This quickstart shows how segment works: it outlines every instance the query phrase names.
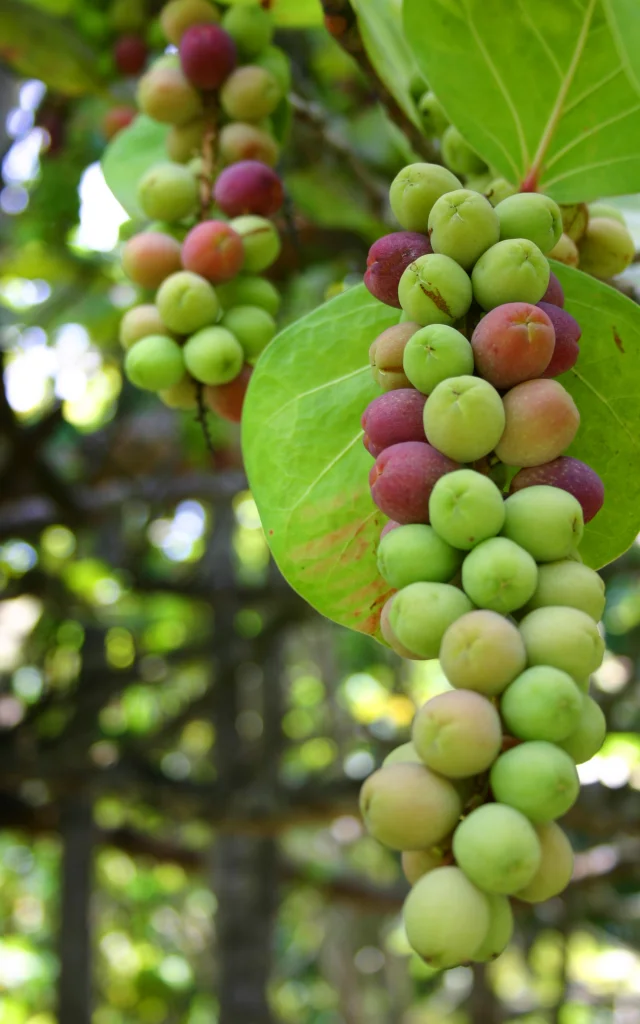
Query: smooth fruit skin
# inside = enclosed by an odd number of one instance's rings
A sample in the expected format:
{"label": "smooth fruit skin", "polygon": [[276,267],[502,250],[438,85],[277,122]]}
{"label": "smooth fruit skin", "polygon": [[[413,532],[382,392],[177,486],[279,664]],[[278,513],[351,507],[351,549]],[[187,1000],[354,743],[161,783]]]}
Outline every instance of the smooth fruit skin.
{"label": "smooth fruit skin", "polygon": [[427,850],[415,851],[404,851],[401,856],[401,863],[403,872],[410,885],[415,885],[418,880],[430,871],[446,865],[447,854],[439,847],[433,847]]}
{"label": "smooth fruit skin", "polygon": [[580,351],[579,342],[581,335],[581,328],[575,319],[563,309],[549,302],[541,301],[538,305],[547,315],[553,326],[555,337],[555,343],[551,359],[541,376],[548,378],[556,377],[572,368],[577,361]]}
{"label": "smooth fruit skin", "polygon": [[511,481],[510,494],[527,487],[544,484],[564,489],[575,497],[581,504],[585,523],[590,522],[601,508],[604,502],[604,486],[598,474],[586,464],[575,458],[563,456],[543,464],[520,470]]}
{"label": "smooth fruit skin", "polygon": [[565,739],[576,729],[582,706],[582,695],[574,680],[568,674],[550,666],[535,666],[528,669],[509,685],[501,697],[500,710],[508,732],[521,740],[544,740],[555,742]]}
{"label": "smooth fruit skin", "polygon": [[172,125],[183,125],[202,115],[203,111],[203,104],[199,93],[187,79],[179,67],[158,67],[154,65],[139,79],[136,95],[137,103],[142,112],[156,121]]}
{"label": "smooth fruit skin", "polygon": [[218,89],[234,69],[237,62],[236,45],[230,35],[216,24],[210,23],[201,23],[193,25],[186,29],[181,38],[179,51],[182,70],[188,80],[199,90],[208,91]]}
{"label": "smooth fruit skin", "polygon": [[461,803],[457,792],[451,782],[438,776],[423,765],[405,762],[387,765],[370,775],[361,788],[360,809],[366,828],[378,841],[394,850],[422,850],[442,840],[454,827],[461,813]]}
{"label": "smooth fruit skin", "polygon": [[522,638],[516,626],[502,615],[489,610],[474,610],[461,617],[448,628],[443,637],[439,653],[441,667],[452,686],[478,692],[490,697],[498,696],[526,668],[526,652]]}
{"label": "smooth fruit skin", "polygon": [[361,424],[364,431],[363,443],[368,452],[375,458],[386,448],[394,444],[410,441],[426,441],[423,423],[424,396],[411,387],[391,391],[377,397],[367,407],[361,418]]}
{"label": "smooth fruit skin", "polygon": [[271,316],[275,317],[280,307],[281,297],[276,287],[265,278],[251,275],[238,275],[233,280],[221,285],[216,289],[222,306],[225,311],[235,306],[242,305],[259,306],[267,311]]}
{"label": "smooth fruit skin", "polygon": [[114,48],[114,60],[119,71],[125,75],[138,75],[144,67],[148,56],[148,49],[146,43],[139,35],[128,34],[120,37],[117,41]]}
{"label": "smooth fruit skin", "polygon": [[237,339],[243,349],[246,361],[252,364],[276,334],[276,323],[272,316],[261,307],[251,306],[236,306],[227,311],[222,318],[222,325],[230,331]]}
{"label": "smooth fruit skin", "polygon": [[450,123],[442,105],[433,92],[429,90],[422,94],[418,102],[418,109],[421,119],[424,132],[427,137],[433,137],[442,135]]}
{"label": "smooth fruit skin", "polygon": [[183,35],[187,28],[195,24],[211,22],[216,22],[220,19],[216,8],[206,0],[170,0],[163,7],[160,14],[160,23],[167,40],[175,46],[179,46]]}
{"label": "smooth fruit skin", "polygon": [[582,203],[577,203],[570,206],[563,206],[561,211],[562,217],[562,231],[576,243],[582,238],[587,228],[590,215],[590,211],[586,204]]}
{"label": "smooth fruit skin", "polygon": [[518,810],[534,823],[541,823],[553,820],[565,814],[575,802],[579,794],[580,784],[574,762],[568,754],[555,744],[544,741],[526,741],[512,748],[498,758],[491,769],[490,778],[491,787],[496,800]]}
{"label": "smooth fruit skin", "polygon": [[221,129],[219,137],[219,149],[222,160],[226,164],[231,164],[243,160],[258,160],[270,167],[274,167],[279,157],[279,145],[264,129],[252,124],[243,122],[233,122],[226,125]]}
{"label": "smooth fruit skin", "polygon": [[388,615],[390,627],[400,644],[415,655],[426,659],[437,657],[440,644],[445,631],[457,618],[471,610],[472,606],[468,598],[458,588],[448,584],[428,582],[417,582],[407,586],[394,595],[391,601]]}
{"label": "smooth fruit skin", "polygon": [[158,232],[143,232],[136,235],[125,244],[122,253],[122,265],[125,273],[133,282],[146,289],[155,290],[171,274],[181,269],[181,245],[173,238]]}
{"label": "smooth fruit skin", "polygon": [[420,256],[433,253],[431,244],[427,236],[416,232],[402,231],[386,235],[374,242],[369,251],[367,259],[367,269],[364,275],[364,284],[373,296],[388,305],[399,308],[398,288],[401,276],[408,265]]}
{"label": "smooth fruit skin", "polygon": [[594,218],[589,220],[587,231],[578,245],[580,269],[602,279],[607,279],[623,272],[632,263],[635,253],[635,246],[633,238],[625,225],[609,218]]}
{"label": "smooth fruit skin", "polygon": [[256,121],[268,116],[275,110],[282,98],[282,91],[276,78],[267,70],[256,65],[246,65],[236,69],[225,81],[220,92],[220,100],[224,111],[230,119],[242,121]]}
{"label": "smooth fruit skin", "polygon": [[217,386],[205,387],[205,399],[210,408],[224,419],[236,423],[240,423],[244,400],[253,369],[246,363],[240,374],[228,384]]}
{"label": "smooth fruit skin", "polygon": [[574,268],[578,267],[580,257],[576,243],[568,235],[563,233],[554,247],[547,255],[549,259],[554,259],[566,265]]}
{"label": "smooth fruit skin", "polygon": [[590,219],[602,218],[615,220],[626,227],[626,221],[623,213],[618,208],[606,203],[598,202],[588,204],[588,213]]}
{"label": "smooth fruit skin", "polygon": [[473,957],[474,962],[487,962],[495,959],[504,951],[512,937],[514,928],[514,920],[510,902],[507,897],[496,894],[486,894],[490,909],[490,924],[486,938],[476,950]]}
{"label": "smooth fruit skin", "polygon": [[471,343],[477,373],[498,389],[510,388],[521,382],[541,376],[552,359],[555,346],[555,334],[552,321],[546,312],[537,306],[523,302],[511,302],[496,307],[480,320],[473,333]]}
{"label": "smooth fruit skin", "polygon": [[182,264],[186,270],[196,273],[215,284],[231,280],[239,273],[244,261],[244,250],[242,240],[230,225],[223,221],[215,220],[207,220],[196,225],[187,234],[182,247]]}
{"label": "smooth fruit skin", "polygon": [[503,178],[496,178],[491,181],[484,191],[484,193],[493,206],[495,207],[506,198],[516,193],[517,189],[512,183]]}
{"label": "smooth fruit skin", "polygon": [[500,235],[500,226],[496,212],[486,198],[478,193],[467,189],[460,189],[445,194],[436,201],[430,213],[428,223],[429,237],[434,252],[443,254],[453,259],[466,270],[470,269],[483,252],[498,242]]}
{"label": "smooth fruit skin", "polygon": [[105,113],[102,123],[102,129],[107,140],[110,140],[122,130],[130,125],[137,115],[137,111],[133,108],[122,105],[111,108]]}
{"label": "smooth fruit skin", "polygon": [[404,372],[412,385],[425,395],[430,394],[438,384],[450,377],[473,374],[474,365],[473,351],[467,339],[459,330],[447,325],[435,324],[421,328],[414,333],[406,344],[402,358]]}
{"label": "smooth fruit skin", "polygon": [[169,162],[155,165],[140,180],[138,188],[138,200],[145,214],[153,220],[172,222],[182,220],[196,212],[198,201],[197,181],[190,170],[182,165]]}
{"label": "smooth fruit skin", "polygon": [[369,480],[373,500],[385,515],[404,526],[410,523],[429,523],[429,497],[435,483],[442,475],[458,468],[457,464],[425,442],[402,442],[383,450],[370,471]]}
{"label": "smooth fruit skin", "polygon": [[256,160],[244,160],[233,164],[222,171],[215,182],[214,191],[214,200],[225,215],[235,217],[247,214],[254,214],[266,217],[273,216],[281,207],[284,201],[284,189],[280,179],[273,169]]}
{"label": "smooth fruit skin", "polygon": [[586,613],[597,622],[601,619],[605,605],[605,585],[598,573],[579,562],[572,560],[560,560],[538,566],[538,584],[533,596],[526,606],[526,612],[542,607],[553,606],[564,606],[576,608]]}
{"label": "smooth fruit skin", "polygon": [[379,335],[372,343],[369,350],[369,360],[372,370],[374,381],[385,391],[410,388],[411,384],[403,368],[404,351],[409,340],[419,329],[419,324],[408,321],[388,328]]}
{"label": "smooth fruit skin", "polygon": [[543,902],[563,892],[569,884],[573,873],[574,859],[573,852],[568,837],[554,821],[535,826],[542,853],[541,863],[531,882],[523,889],[514,894],[515,898],[531,903]]}
{"label": "smooth fruit skin", "polygon": [[435,772],[450,778],[464,778],[478,774],[487,770],[499,754],[502,741],[502,732],[499,714],[490,700],[480,694],[463,690],[452,690],[433,697],[419,709],[413,721],[412,732],[413,745],[424,763]]}
{"label": "smooth fruit skin", "polygon": [[490,478],[469,469],[462,469],[448,474],[437,482],[431,494],[429,505],[430,522],[439,535],[453,547],[466,551],[470,550],[477,544],[498,534],[502,529],[505,518],[505,504],[500,491]]}
{"label": "smooth fruit skin", "polygon": [[555,380],[539,379],[521,383],[507,392],[503,399],[505,418],[504,432],[495,447],[495,453],[501,461],[510,466],[525,467],[539,466],[555,459],[574,441],[580,422],[580,416],[577,406],[567,391]]}
{"label": "smooth fruit skin", "polygon": [[462,568],[462,584],[466,594],[476,606],[507,615],[526,604],[535,591],[537,580],[537,566],[530,554],[513,542],[503,537],[495,537],[478,544],[465,558]]}
{"label": "smooth fruit skin", "polygon": [[290,62],[286,52],[279,47],[274,45],[270,45],[261,51],[254,59],[255,63],[269,71],[277,81],[284,96],[290,92],[292,84],[292,74]]}
{"label": "smooth fruit skin", "polygon": [[416,882],[405,902],[403,910],[404,924],[408,940],[413,949],[433,968],[443,969],[469,961],[487,937],[490,923],[490,911],[488,899],[457,867],[445,866],[431,871]]}
{"label": "smooth fruit skin", "polygon": [[565,298],[563,289],[559,280],[553,271],[550,271],[549,282],[547,289],[540,302],[553,305],[561,308],[564,307]]}
{"label": "smooth fruit skin", "polygon": [[172,125],[167,133],[166,144],[167,154],[172,162],[184,164],[200,155],[206,126],[205,118],[197,118],[183,125]]}
{"label": "smooth fruit skin", "polygon": [[472,298],[471,281],[463,269],[453,260],[446,256],[434,253],[419,257],[406,268],[401,276],[398,288],[398,297],[402,308],[410,319],[424,326],[431,324],[452,324],[466,314],[471,304]]}
{"label": "smooth fruit skin", "polygon": [[586,694],[582,696],[583,702],[577,726],[575,730],[559,744],[572,758],[576,764],[584,763],[596,755],[602,746],[606,737],[607,725],[603,711],[597,703]]}
{"label": "smooth fruit skin", "polygon": [[178,383],[184,375],[184,362],[180,346],[170,338],[160,335],[152,335],[137,342],[127,352],[124,363],[125,374],[132,383],[143,390],[159,391]]}
{"label": "smooth fruit skin", "polygon": [[468,375],[448,379],[438,384],[427,400],[424,412],[424,422],[427,441],[450,458],[460,462],[471,462],[482,458],[498,446],[505,426],[505,414],[499,394],[490,384],[480,378]]}
{"label": "smooth fruit skin", "polygon": [[534,304],[541,300],[548,287],[550,270],[546,258],[534,243],[526,239],[507,239],[499,242],[484,252],[475,265],[472,274],[472,280],[474,299],[487,311],[505,303],[522,301]]}
{"label": "smooth fruit skin", "polygon": [[255,215],[244,215],[231,220],[231,226],[241,237],[243,241],[244,254],[243,271],[251,273],[259,273],[272,265],[280,254],[281,246],[280,237],[276,228],[270,221],[263,217]]}
{"label": "smooth fruit skin", "polygon": [[202,277],[187,270],[172,275],[164,281],[157,293],[156,302],[163,321],[169,329],[180,334],[190,334],[215,322],[219,308],[218,300],[213,286]]}
{"label": "smooth fruit skin", "polygon": [[378,571],[390,586],[400,589],[413,582],[448,582],[454,577],[462,562],[462,555],[440,538],[433,528],[424,524],[410,524],[388,532],[379,543],[377,558]]}
{"label": "smooth fruit skin", "polygon": [[577,499],[565,491],[558,488],[539,485],[520,490],[508,497],[505,503],[505,520],[502,533],[529,552],[537,562],[553,562],[568,557],[581,541],[584,527],[582,508]]}
{"label": "smooth fruit skin", "polygon": [[454,125],[450,125],[444,132],[441,142],[443,162],[457,174],[470,175],[483,173],[487,168],[485,163],[482,159],[473,149]]}
{"label": "smooth fruit skin", "polygon": [[129,309],[124,315],[120,323],[119,334],[119,339],[123,349],[127,350],[137,341],[151,335],[168,335],[169,333],[163,322],[155,305],[151,304],[142,304]]}
{"label": "smooth fruit skin", "polygon": [[542,253],[549,253],[558,242],[563,232],[562,214],[557,204],[547,196],[537,193],[518,193],[507,198],[497,205],[495,211],[499,219],[501,239],[525,238],[534,243]]}
{"label": "smooth fruit skin", "polygon": [[568,673],[579,684],[600,666],[604,653],[604,642],[593,619],[584,612],[574,608],[561,606],[546,606],[528,613],[520,623],[520,631],[524,641],[529,665],[551,665]]}
{"label": "smooth fruit skin", "polygon": [[269,12],[256,5],[250,6],[236,5],[228,9],[223,18],[223,27],[235,41],[241,54],[245,59],[257,56],[270,44],[274,31],[274,24]]}
{"label": "smooth fruit skin", "polygon": [[541,848],[535,830],[525,816],[512,807],[497,803],[483,805],[470,813],[460,824],[454,833],[453,850],[457,863],[469,879],[486,892],[507,895],[513,894],[530,883],[539,867],[541,860]]}
{"label": "smooth fruit skin", "polygon": [[189,411],[197,408],[197,384],[189,374],[185,374],[179,382],[166,389],[159,390],[158,397],[167,407],[184,411]]}
{"label": "smooth fruit skin", "polygon": [[184,361],[187,369],[197,381],[209,385],[219,385],[227,383],[237,377],[243,367],[244,357],[242,347],[231,332],[220,326],[213,326],[204,328],[192,335],[185,344],[183,350]]}
{"label": "smooth fruit skin", "polygon": [[406,166],[397,174],[391,185],[389,195],[391,208],[400,225],[406,230],[426,233],[428,229],[428,219],[432,208],[437,199],[445,193],[463,187],[457,177],[445,168],[438,165],[425,163],[415,163]]}
{"label": "smooth fruit skin", "polygon": [[383,766],[396,763],[409,763],[424,764],[411,742],[407,742],[392,750],[383,761]]}

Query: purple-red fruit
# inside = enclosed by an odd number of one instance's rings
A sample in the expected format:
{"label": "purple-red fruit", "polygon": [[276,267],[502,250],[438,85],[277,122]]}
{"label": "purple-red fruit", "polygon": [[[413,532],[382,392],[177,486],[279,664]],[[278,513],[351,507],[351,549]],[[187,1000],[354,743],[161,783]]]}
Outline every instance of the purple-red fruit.
{"label": "purple-red fruit", "polygon": [[144,39],[136,35],[123,35],[117,41],[114,48],[114,58],[117,69],[124,75],[137,75],[143,70],[148,56],[148,49]]}
{"label": "purple-red fruit", "polygon": [[238,274],[243,264],[244,252],[241,238],[230,225],[223,221],[209,220],[201,223],[192,228],[185,238],[182,249],[182,264],[185,269],[200,275],[215,284],[230,280]]}
{"label": "purple-red fruit", "polygon": [[370,472],[369,479],[373,501],[385,515],[403,525],[414,523],[429,523],[429,500],[431,492],[438,479],[445,474],[459,468],[458,464],[442,454],[427,442],[409,441],[393,445],[380,454]]}
{"label": "purple-red fruit", "polygon": [[209,23],[200,23],[187,28],[182,37],[179,49],[181,66],[185,76],[198,89],[207,91],[219,88],[237,65],[237,52],[235,42],[228,33],[217,24]]}
{"label": "purple-red fruit", "polygon": [[604,503],[604,485],[598,474],[584,462],[569,456],[563,456],[538,466],[522,469],[515,475],[511,483],[510,494],[527,487],[541,485],[554,486],[565,490],[574,496],[582,507],[585,524],[592,520]]}
{"label": "purple-red fruit", "polygon": [[205,398],[210,408],[221,417],[232,422],[240,422],[244,400],[253,369],[250,365],[245,364],[239,375],[227,384],[204,387]]}
{"label": "purple-red fruit", "polygon": [[246,214],[251,214],[269,217],[276,213],[284,202],[284,191],[280,179],[273,169],[258,161],[252,160],[245,160],[231,165],[221,172],[215,183],[214,196],[215,202],[228,217],[236,217]]}
{"label": "purple-red fruit", "polygon": [[495,307],[481,319],[474,331],[471,340],[476,371],[496,388],[505,389],[527,380],[539,377],[550,362],[554,349],[555,338],[552,321],[543,309],[526,302],[512,302]]}
{"label": "purple-red fruit", "polygon": [[386,448],[407,441],[426,441],[423,420],[423,414],[426,397],[411,387],[388,392],[374,399],[363,413],[361,421],[364,432],[363,442],[366,449],[375,459]]}
{"label": "purple-red fruit", "polygon": [[398,285],[403,272],[407,266],[420,256],[434,252],[429,239],[425,234],[408,231],[401,231],[389,234],[379,239],[371,246],[367,259],[367,269],[364,276],[364,283],[372,295],[384,303],[400,309],[400,302],[398,298]]}
{"label": "purple-red fruit", "polygon": [[565,298],[562,286],[556,275],[551,270],[550,274],[548,288],[540,301],[560,307],[564,307]]}
{"label": "purple-red fruit", "polygon": [[102,126],[105,135],[108,140],[112,139],[117,133],[130,125],[137,115],[137,111],[134,108],[122,105],[110,109],[104,116]]}
{"label": "purple-red fruit", "polygon": [[550,362],[541,376],[549,378],[557,376],[565,372],[575,365],[580,351],[579,342],[581,335],[581,330],[580,326],[573,316],[560,307],[548,302],[541,301],[538,305],[547,315],[553,325],[555,336],[555,346]]}

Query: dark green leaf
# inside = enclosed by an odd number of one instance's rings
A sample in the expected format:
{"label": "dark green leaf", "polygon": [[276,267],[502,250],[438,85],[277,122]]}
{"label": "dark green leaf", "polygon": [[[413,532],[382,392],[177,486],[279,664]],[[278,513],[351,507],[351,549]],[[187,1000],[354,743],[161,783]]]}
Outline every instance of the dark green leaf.
{"label": "dark green leaf", "polygon": [[406,34],[419,64],[456,126],[491,166],[512,182],[541,190],[561,202],[587,201],[603,196],[640,191],[640,98],[630,81],[599,0],[521,0],[506,11],[503,0],[404,0]]}
{"label": "dark green leaf", "polygon": [[137,190],[140,179],[154,164],[168,160],[165,143],[168,127],[140,114],[131,125],[117,134],[108,146],[102,160],[102,169],[106,182],[116,198],[131,217],[144,217],[137,201]]}
{"label": "dark green leaf", "polygon": [[412,88],[418,75],[418,69],[416,61],[405,37],[402,24],[402,5],[400,0],[352,0],[352,4],[357,13],[360,32],[368,55],[377,73],[395,99],[410,119],[419,127],[421,122],[412,93]]}
{"label": "dark green leaf", "polygon": [[[370,376],[367,352],[372,339],[398,319],[397,311],[378,303],[360,285],[319,308],[281,333],[265,352],[256,369],[248,392],[243,419],[243,443],[247,472],[269,544],[286,579],[320,612],[344,625],[375,635],[378,629],[379,612],[388,589],[376,571],[375,548],[384,518],[371,502],[367,476],[372,463],[361,443],[360,415],[378,391]],[[640,459],[640,309],[617,291],[577,271],[554,264],[566,292],[566,308],[580,320],[583,331],[580,357],[575,369],[561,378],[581,409],[582,425],[570,453],[592,465],[605,481],[606,506],[586,530],[581,551],[588,564],[598,568],[621,554],[633,541],[640,527],[640,478],[636,470]]]}

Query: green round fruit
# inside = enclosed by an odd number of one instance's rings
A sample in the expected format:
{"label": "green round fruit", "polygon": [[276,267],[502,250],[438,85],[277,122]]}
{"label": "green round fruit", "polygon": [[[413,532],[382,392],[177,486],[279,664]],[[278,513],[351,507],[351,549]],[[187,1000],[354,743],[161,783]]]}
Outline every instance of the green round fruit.
{"label": "green round fruit", "polygon": [[231,308],[239,305],[258,306],[267,311],[274,318],[279,310],[281,299],[280,294],[273,284],[264,277],[245,275],[240,275],[230,281],[216,286],[217,293],[222,307],[225,312]]}
{"label": "green round fruit", "polygon": [[232,120],[254,122],[272,114],[284,96],[281,87],[275,76],[264,67],[255,64],[238,67],[231,73],[222,86],[219,94],[221,105],[228,118]]}
{"label": "green round fruit", "polygon": [[505,510],[504,535],[526,549],[538,562],[553,562],[567,557],[579,544],[582,538],[584,527],[582,506],[572,494],[558,487],[538,485],[520,490],[509,496],[504,504]]}
{"label": "green round fruit", "polygon": [[563,232],[563,222],[560,208],[552,199],[539,193],[518,193],[505,199],[496,206],[495,211],[499,220],[500,239],[527,239],[535,244],[543,254],[550,252],[558,242]]}
{"label": "green round fruit", "polygon": [[444,865],[446,854],[442,847],[437,846],[426,850],[416,851],[406,851],[402,853],[401,860],[402,868],[406,878],[410,885],[415,885],[419,879],[429,872]]}
{"label": "green round fruit", "polygon": [[171,338],[161,335],[152,335],[137,342],[128,350],[124,363],[124,371],[129,380],[139,388],[152,391],[160,391],[176,384],[182,379],[185,369],[182,351],[179,345]]}
{"label": "green round fruit", "polygon": [[212,326],[203,328],[189,337],[183,348],[184,361],[187,369],[196,380],[206,385],[219,385],[227,383],[236,378],[240,372],[244,363],[244,355],[242,347],[235,336],[223,326]]}
{"label": "green round fruit", "polygon": [[479,544],[466,556],[462,568],[462,583],[466,594],[477,607],[492,610],[507,615],[525,605],[535,591],[537,580],[537,567],[531,555],[513,542],[504,537],[494,537]]}
{"label": "green round fruit", "polygon": [[488,899],[457,867],[445,866],[429,872],[416,882],[405,902],[403,912],[405,930],[410,946],[431,966],[438,969],[450,968],[470,960],[487,937],[491,919]]}
{"label": "green round fruit", "polygon": [[472,299],[471,281],[466,273],[454,260],[440,254],[428,254],[419,257],[406,268],[401,276],[398,288],[398,298],[402,308],[413,321],[423,326],[431,324],[451,324],[463,317],[469,309]]}
{"label": "green round fruit", "polygon": [[267,46],[262,52],[255,57],[255,63],[270,72],[277,81],[284,97],[288,94],[291,88],[292,82],[291,64],[287,55],[280,47],[274,46]]}
{"label": "green round fruit", "polygon": [[215,289],[207,280],[194,273],[187,271],[182,271],[172,275],[164,281],[156,295],[156,303],[163,321],[169,329],[180,334],[191,334],[216,322],[219,306]]}
{"label": "green round fruit", "polygon": [[600,201],[588,204],[588,211],[590,219],[602,218],[615,220],[619,223],[626,227],[626,222],[624,214],[617,207]]}
{"label": "green round fruit", "polygon": [[485,892],[507,895],[517,892],[531,881],[539,867],[541,859],[541,848],[534,828],[524,815],[513,808],[499,803],[484,804],[470,813],[458,826],[454,834],[453,849],[457,863],[471,881]]}
{"label": "green round fruit", "polygon": [[195,213],[198,203],[198,194],[197,181],[189,169],[180,164],[165,163],[153,166],[141,179],[138,188],[138,200],[144,212],[149,218],[171,222],[178,221],[188,217]]}
{"label": "green round fruit", "polygon": [[378,570],[385,581],[392,587],[399,590],[412,583],[423,581],[447,583],[453,578],[462,563],[462,555],[441,538],[431,526],[420,524],[412,524],[398,527],[386,534],[380,541],[377,558]]}
{"label": "green round fruit", "polygon": [[495,207],[506,198],[517,193],[517,187],[503,178],[494,178],[483,192],[493,207]]}
{"label": "green round fruit", "polygon": [[459,265],[468,270],[484,252],[500,240],[500,223],[497,215],[499,207],[495,210],[484,196],[468,189],[460,189],[445,194],[436,201],[430,213],[428,222],[429,236],[434,253],[439,253],[454,259]]}
{"label": "green round fruit", "polygon": [[242,58],[249,58],[256,57],[270,44],[274,30],[273,21],[268,11],[255,4],[251,6],[236,4],[227,10],[222,20],[222,25],[225,30],[233,39]]}
{"label": "green round fruit", "polygon": [[442,135],[450,123],[442,105],[433,92],[428,89],[420,98],[418,102],[418,108],[424,132],[427,137],[433,137]]}
{"label": "green round fruit", "polygon": [[414,163],[404,167],[396,176],[391,185],[389,195],[391,208],[400,225],[406,230],[426,233],[428,229],[428,218],[434,204],[438,198],[448,192],[462,187],[458,178],[445,168],[439,165],[426,163]]}
{"label": "green round fruit", "polygon": [[496,800],[519,811],[533,822],[540,823],[550,821],[562,816],[573,806],[579,794],[580,784],[575,765],[571,757],[557,745],[543,741],[526,741],[502,754],[493,765],[490,775],[491,787]]}
{"label": "green round fruit", "polygon": [[500,752],[502,740],[500,717],[492,702],[478,693],[459,689],[447,691],[431,698],[418,711],[413,721],[412,734],[413,745],[424,763],[432,770],[448,778],[459,779],[477,775],[489,769]]}
{"label": "green round fruit", "polygon": [[161,390],[158,394],[158,396],[164,404],[170,408],[186,411],[196,410],[198,402],[197,384],[189,374],[185,374],[179,382],[166,389]]}
{"label": "green round fruit", "polygon": [[439,654],[441,667],[452,686],[475,691],[490,697],[498,696],[526,668],[526,652],[521,636],[516,626],[502,615],[488,610],[474,610],[460,618],[449,627],[443,637]]}
{"label": "green round fruit", "polygon": [[224,315],[222,319],[222,325],[230,331],[241,345],[246,361],[253,364],[276,333],[276,325],[272,316],[265,310],[258,306],[240,305],[231,308]]}
{"label": "green round fruit", "polygon": [[427,400],[424,410],[424,424],[427,440],[442,453],[459,462],[472,462],[482,458],[491,452],[499,442],[505,426],[504,406],[499,394],[489,383],[478,377],[467,375],[449,378],[438,384]]}
{"label": "green round fruit", "polygon": [[423,763],[414,746],[410,741],[397,747],[389,753],[383,762],[383,767],[390,764],[401,763],[412,763],[423,764]]}
{"label": "green round fruit", "polygon": [[423,765],[409,762],[397,762],[385,766],[373,773],[363,784],[360,795],[360,809],[366,827],[370,834],[384,845],[396,850],[420,850],[435,845],[453,830],[461,812],[461,801],[453,784],[432,772]]}
{"label": "green round fruit", "polygon": [[268,219],[255,215],[243,215],[232,220],[230,224],[234,231],[241,236],[243,243],[244,256],[243,271],[250,273],[258,273],[264,270],[274,262],[280,254],[281,246],[280,236],[274,225]]}
{"label": "green round fruit", "polygon": [[635,244],[632,236],[624,224],[608,218],[590,218],[586,231],[578,245],[580,269],[599,278],[608,279],[621,273],[632,263],[635,253]]}
{"label": "green round fruit", "polygon": [[536,591],[526,607],[526,612],[549,606],[566,606],[576,608],[584,612],[597,622],[601,619],[605,605],[605,585],[598,573],[581,563],[572,559],[568,559],[539,565]]}
{"label": "green round fruit", "polygon": [[581,711],[576,729],[559,744],[572,758],[577,765],[589,760],[597,754],[605,740],[606,734],[606,720],[601,708],[588,694],[583,694]]}
{"label": "green round fruit", "polygon": [[432,324],[416,331],[408,341],[403,354],[403,369],[410,383],[424,394],[430,394],[438,384],[450,377],[473,374],[474,365],[473,350],[467,338],[459,331],[449,325],[439,324]]}
{"label": "green round fruit", "polygon": [[465,175],[482,173],[487,170],[487,165],[465,139],[460,132],[454,125],[450,125],[444,132],[441,144],[443,160],[446,165],[457,174]]}
{"label": "green round fruit", "polygon": [[509,899],[503,895],[493,894],[486,894],[490,909],[490,923],[487,935],[484,940],[475,952],[473,958],[474,962],[486,962],[496,959],[506,948],[513,934],[514,925],[513,914]]}
{"label": "green round fruit", "polygon": [[579,684],[600,666],[604,653],[604,642],[593,619],[582,611],[571,607],[549,606],[530,611],[520,622],[520,630],[526,648],[529,665],[550,665],[569,673]]}
{"label": "green round fruit", "polygon": [[566,835],[554,821],[536,826],[536,832],[542,851],[541,863],[535,875],[526,887],[515,894],[518,899],[531,903],[542,902],[560,894],[569,884],[573,873],[574,859],[571,845]]}
{"label": "green round fruit", "polygon": [[582,695],[574,680],[566,673],[553,667],[544,665],[529,668],[510,684],[502,695],[500,710],[507,729],[514,736],[523,740],[544,740],[555,742],[565,739],[577,728],[582,707]]}
{"label": "green round fruit", "polygon": [[489,477],[469,469],[462,469],[444,475],[436,483],[429,500],[429,520],[435,531],[449,544],[456,548],[468,551],[481,542],[497,535],[503,527],[505,516],[505,503],[499,489]]}
{"label": "green round fruit", "polygon": [[472,606],[468,598],[456,587],[444,583],[416,582],[405,587],[392,597],[389,615],[389,623],[396,638],[402,646],[420,658],[433,658],[437,657],[442,637],[447,628],[460,616],[471,610]]}
{"label": "green round fruit", "polygon": [[131,308],[124,315],[120,323],[119,338],[122,347],[126,350],[138,341],[148,336],[169,334],[155,305],[151,304],[143,304]]}
{"label": "green round fruit", "polygon": [[502,304],[513,302],[528,302],[534,304],[541,300],[548,287],[550,270],[547,260],[538,247],[532,242],[526,239],[508,239],[499,242],[484,252],[475,265],[472,274],[473,295],[482,308],[488,311]]}

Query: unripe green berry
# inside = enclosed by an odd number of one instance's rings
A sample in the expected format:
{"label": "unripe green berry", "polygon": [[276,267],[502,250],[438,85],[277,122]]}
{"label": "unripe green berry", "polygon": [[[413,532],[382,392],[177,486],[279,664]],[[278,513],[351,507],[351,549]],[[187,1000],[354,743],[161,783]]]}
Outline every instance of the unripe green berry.
{"label": "unripe green berry", "polygon": [[180,334],[190,334],[215,323],[219,308],[217,296],[214,288],[207,280],[189,271],[182,271],[170,276],[164,281],[157,293],[156,302],[163,321],[169,329]]}
{"label": "unripe green berry", "polygon": [[223,326],[211,326],[202,329],[189,337],[184,346],[183,352],[185,364],[188,370],[197,381],[209,385],[219,385],[227,383],[238,376],[244,363],[244,356],[242,348],[236,337]]}
{"label": "unripe green berry", "polygon": [[171,222],[181,220],[192,215],[196,211],[198,202],[198,191],[196,179],[189,169],[179,164],[167,163],[156,165],[149,170],[140,181],[138,189],[138,200],[144,212],[149,218]]}
{"label": "unripe green berry", "polygon": [[173,340],[163,335],[152,335],[139,341],[129,349],[126,355],[124,365],[125,374],[134,385],[145,390],[160,391],[178,383],[183,377],[185,368],[181,347]]}
{"label": "unripe green berry", "polygon": [[448,192],[462,187],[458,178],[445,168],[435,164],[421,163],[414,163],[403,168],[392,182],[389,195],[391,208],[400,225],[407,230],[426,233],[428,228],[428,218],[434,204],[438,198]]}

